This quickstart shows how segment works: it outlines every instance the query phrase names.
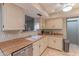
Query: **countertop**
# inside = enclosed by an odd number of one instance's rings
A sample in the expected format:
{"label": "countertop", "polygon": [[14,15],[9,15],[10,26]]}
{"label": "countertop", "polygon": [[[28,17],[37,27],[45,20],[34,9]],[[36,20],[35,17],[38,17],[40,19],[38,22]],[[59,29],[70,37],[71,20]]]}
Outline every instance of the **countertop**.
{"label": "countertop", "polygon": [[34,36],[23,38],[19,38],[11,40],[6,41],[4,42],[0,42],[0,48],[4,54],[5,55],[9,55],[14,52],[18,50],[31,44],[39,40],[44,37],[49,36],[50,36],[54,37],[52,36],[60,37],[64,38],[63,37],[62,35],[37,35],[35,36],[34,34]]}
{"label": "countertop", "polygon": [[33,36],[25,38],[25,39],[35,42],[45,37],[45,35],[33,35]]}
{"label": "countertop", "polygon": [[25,38],[17,38],[19,39],[9,40],[4,42],[0,42],[0,48],[4,54],[5,55],[9,55],[13,52],[18,50],[26,46],[29,46],[27,45],[34,43],[32,41],[24,39]]}

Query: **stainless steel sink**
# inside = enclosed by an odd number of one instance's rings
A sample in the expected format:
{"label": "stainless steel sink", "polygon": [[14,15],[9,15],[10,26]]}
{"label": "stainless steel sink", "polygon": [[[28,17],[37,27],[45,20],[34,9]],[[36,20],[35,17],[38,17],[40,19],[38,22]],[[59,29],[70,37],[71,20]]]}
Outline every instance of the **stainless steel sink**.
{"label": "stainless steel sink", "polygon": [[25,39],[33,41],[39,40],[42,36],[38,35],[34,35]]}

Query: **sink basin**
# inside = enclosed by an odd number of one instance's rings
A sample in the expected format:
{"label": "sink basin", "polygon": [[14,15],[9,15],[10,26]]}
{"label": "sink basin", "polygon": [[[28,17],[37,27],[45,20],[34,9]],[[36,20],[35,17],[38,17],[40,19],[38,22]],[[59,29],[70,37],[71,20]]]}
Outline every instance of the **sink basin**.
{"label": "sink basin", "polygon": [[38,35],[34,35],[25,39],[33,41],[39,40],[42,36]]}

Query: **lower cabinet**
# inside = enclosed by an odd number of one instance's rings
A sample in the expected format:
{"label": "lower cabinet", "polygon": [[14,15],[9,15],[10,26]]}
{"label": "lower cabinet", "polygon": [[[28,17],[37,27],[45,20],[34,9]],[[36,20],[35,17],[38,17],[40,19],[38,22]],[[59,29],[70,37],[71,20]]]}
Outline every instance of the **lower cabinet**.
{"label": "lower cabinet", "polygon": [[40,55],[39,52],[39,45],[40,47],[39,42],[38,40],[37,42],[33,43],[33,56],[39,56]]}
{"label": "lower cabinet", "polygon": [[63,38],[61,37],[54,37],[50,36],[52,37],[48,37],[48,47],[53,48],[59,50],[61,50],[62,52],[63,48]]}
{"label": "lower cabinet", "polygon": [[55,41],[53,37],[52,36],[48,36],[48,47],[55,48],[55,42],[53,41]]}
{"label": "lower cabinet", "polygon": [[46,38],[43,38],[39,40],[34,43],[33,44],[33,56],[38,56],[42,54],[43,52],[47,47],[47,43]]}
{"label": "lower cabinet", "polygon": [[47,47],[47,40],[45,36],[44,38],[40,40],[40,56],[42,54]]}
{"label": "lower cabinet", "polygon": [[39,52],[40,50],[40,56],[45,49],[45,46],[44,39],[41,39],[40,42],[40,46],[39,50],[40,48]]}
{"label": "lower cabinet", "polygon": [[3,52],[0,50],[0,56],[4,56]]}
{"label": "lower cabinet", "polygon": [[55,48],[62,51],[63,49],[63,39],[61,38],[56,37],[55,40]]}
{"label": "lower cabinet", "polygon": [[33,44],[19,50],[11,54],[14,56],[40,56],[47,47],[47,40],[45,36],[44,38],[42,38],[39,40],[33,43]]}
{"label": "lower cabinet", "polygon": [[11,54],[14,56],[32,56],[33,55],[32,50],[32,45],[30,45],[17,51]]}
{"label": "lower cabinet", "polygon": [[62,46],[63,48],[63,38],[62,37],[50,36],[51,35],[44,37],[30,45],[22,49],[21,49],[18,51],[12,54],[14,56],[40,56],[47,47],[49,47],[59,50],[63,51],[61,50],[63,50]]}

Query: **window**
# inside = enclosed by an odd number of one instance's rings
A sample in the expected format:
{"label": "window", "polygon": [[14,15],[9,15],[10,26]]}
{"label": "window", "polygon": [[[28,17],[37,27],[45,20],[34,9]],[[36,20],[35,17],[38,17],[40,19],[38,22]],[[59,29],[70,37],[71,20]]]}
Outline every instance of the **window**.
{"label": "window", "polygon": [[34,31],[38,31],[39,29],[39,23],[37,23],[39,22],[35,23],[34,27]]}
{"label": "window", "polygon": [[34,18],[29,16],[25,15],[25,30],[23,31],[34,31]]}

